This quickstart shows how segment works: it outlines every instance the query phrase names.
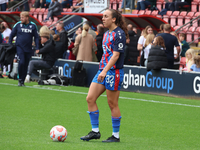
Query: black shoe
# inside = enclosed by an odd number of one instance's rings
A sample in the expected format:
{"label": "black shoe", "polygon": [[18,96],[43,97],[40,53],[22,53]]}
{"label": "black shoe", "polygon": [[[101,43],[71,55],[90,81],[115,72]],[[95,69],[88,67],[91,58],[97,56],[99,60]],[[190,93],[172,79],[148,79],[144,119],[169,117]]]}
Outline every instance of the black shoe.
{"label": "black shoe", "polygon": [[100,132],[96,132],[92,131],[88,133],[89,134],[80,138],[80,139],[84,141],[86,140],[87,141],[94,139],[100,139],[101,135]]}
{"label": "black shoe", "polygon": [[107,139],[108,140],[101,141],[104,142],[108,142],[106,143],[113,142],[120,142],[120,138],[117,138],[112,135],[112,136]]}
{"label": "black shoe", "polygon": [[18,86],[25,86],[24,83],[23,83],[20,81],[18,81]]}

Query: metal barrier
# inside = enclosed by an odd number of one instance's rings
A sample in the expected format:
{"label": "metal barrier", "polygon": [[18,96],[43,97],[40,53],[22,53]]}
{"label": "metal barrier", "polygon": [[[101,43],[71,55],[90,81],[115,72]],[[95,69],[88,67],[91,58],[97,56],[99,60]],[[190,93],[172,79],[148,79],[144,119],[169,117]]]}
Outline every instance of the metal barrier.
{"label": "metal barrier", "polygon": [[27,2],[29,1],[27,0],[23,0],[19,2],[15,5],[8,9],[8,11],[16,11],[16,9],[23,5]]}

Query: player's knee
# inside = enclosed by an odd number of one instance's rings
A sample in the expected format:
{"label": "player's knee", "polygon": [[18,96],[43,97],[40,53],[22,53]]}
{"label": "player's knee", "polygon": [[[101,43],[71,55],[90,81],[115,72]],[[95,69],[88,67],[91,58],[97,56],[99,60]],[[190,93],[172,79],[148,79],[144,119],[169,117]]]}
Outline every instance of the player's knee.
{"label": "player's knee", "polygon": [[91,95],[87,95],[86,99],[87,103],[93,103],[94,101],[92,96]]}
{"label": "player's knee", "polygon": [[111,110],[116,107],[118,106],[118,104],[111,100],[108,100],[108,104]]}

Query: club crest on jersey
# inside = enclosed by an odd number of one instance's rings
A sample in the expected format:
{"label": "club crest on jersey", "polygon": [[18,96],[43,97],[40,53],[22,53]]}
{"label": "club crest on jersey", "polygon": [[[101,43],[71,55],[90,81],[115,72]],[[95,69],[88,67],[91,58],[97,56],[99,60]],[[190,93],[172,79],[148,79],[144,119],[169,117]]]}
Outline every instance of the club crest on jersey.
{"label": "club crest on jersey", "polygon": [[123,50],[123,43],[119,43],[118,46],[118,50]]}
{"label": "club crest on jersey", "polygon": [[31,28],[32,28],[32,25],[28,26]]}

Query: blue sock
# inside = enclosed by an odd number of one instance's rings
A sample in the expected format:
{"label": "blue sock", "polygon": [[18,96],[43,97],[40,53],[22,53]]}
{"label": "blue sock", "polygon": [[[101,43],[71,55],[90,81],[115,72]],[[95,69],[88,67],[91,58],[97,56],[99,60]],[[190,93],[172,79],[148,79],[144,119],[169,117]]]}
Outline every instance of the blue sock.
{"label": "blue sock", "polygon": [[92,112],[88,111],[87,111],[89,114],[91,122],[92,127],[92,131],[97,132],[99,132],[99,110],[95,111]]}
{"label": "blue sock", "polygon": [[113,131],[113,135],[117,138],[119,138],[119,132],[120,126],[121,116],[119,117],[112,117],[112,123]]}

